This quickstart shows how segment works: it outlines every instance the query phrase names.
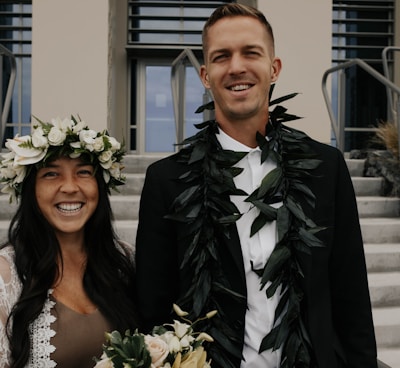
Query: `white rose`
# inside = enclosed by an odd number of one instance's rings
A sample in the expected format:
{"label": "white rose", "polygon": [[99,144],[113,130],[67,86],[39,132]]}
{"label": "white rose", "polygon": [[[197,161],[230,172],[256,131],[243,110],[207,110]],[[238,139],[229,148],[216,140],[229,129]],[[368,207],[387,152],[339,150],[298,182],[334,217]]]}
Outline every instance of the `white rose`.
{"label": "white rose", "polygon": [[48,141],[44,134],[42,127],[39,127],[35,129],[32,135],[32,143],[34,147],[39,148],[47,148],[48,146]]}
{"label": "white rose", "polygon": [[111,167],[112,162],[111,161],[113,153],[109,150],[103,152],[99,155],[99,159],[100,163],[109,163],[109,166],[107,167],[102,166],[107,169],[110,167]]}
{"label": "white rose", "polygon": [[111,176],[118,179],[121,178],[121,173],[122,165],[120,163],[116,162],[113,162],[109,170]]}
{"label": "white rose", "polygon": [[31,147],[21,147],[20,145],[29,141],[30,136],[26,136],[18,137],[18,136],[13,139],[7,139],[6,146],[9,150],[15,153],[14,161],[16,165],[28,165],[36,163],[42,160],[48,150],[44,150]]}
{"label": "white rose", "polygon": [[62,145],[66,137],[66,133],[58,128],[57,127],[52,127],[50,130],[49,134],[48,132],[48,140],[50,145],[54,146],[58,146]]}
{"label": "white rose", "polygon": [[94,140],[93,145],[94,151],[97,152],[101,152],[104,148],[104,142],[102,137],[96,137]]}
{"label": "white rose", "polygon": [[146,335],[144,338],[146,345],[151,357],[152,361],[152,365],[157,368],[157,367],[161,367],[164,361],[168,355],[169,353],[169,348],[166,342],[161,339],[160,337],[156,336]]}

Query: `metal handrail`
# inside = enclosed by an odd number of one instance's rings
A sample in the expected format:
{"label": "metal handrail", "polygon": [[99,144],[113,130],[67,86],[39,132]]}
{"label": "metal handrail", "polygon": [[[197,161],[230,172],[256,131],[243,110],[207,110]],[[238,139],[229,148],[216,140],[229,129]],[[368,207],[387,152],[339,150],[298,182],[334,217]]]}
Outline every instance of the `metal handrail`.
{"label": "metal handrail", "polygon": [[[333,130],[337,141],[337,147],[344,153],[344,135],[345,131],[344,110],[344,103],[343,103],[345,96],[344,83],[340,83],[340,88],[339,95],[340,97],[339,106],[338,122],[335,117],[327,89],[327,79],[328,75],[336,71],[341,71],[352,66],[357,65],[359,66],[380,82],[386,86],[391,92],[395,92],[399,98],[400,92],[400,88],[393,83],[386,77],[381,74],[365,62],[360,59],[353,59],[328,69],[323,75],[322,82],[322,90]],[[396,113],[396,122],[398,130],[399,146],[400,147],[400,114]],[[396,111],[400,112],[400,99],[397,97],[397,107]],[[344,81],[343,73],[340,76],[343,80]],[[366,128],[362,130],[366,131],[371,129]],[[399,159],[400,157],[400,149],[399,150]]]}
{"label": "metal handrail", "polygon": [[0,120],[0,146],[2,144],[5,134],[7,119],[9,111],[11,104],[12,95],[15,83],[16,77],[16,61],[15,57],[12,52],[2,45],[0,43],[0,56],[4,55],[8,57],[10,61],[11,71],[4,103],[2,106],[0,102],[1,119]]}
{"label": "metal handrail", "polygon": [[[185,132],[184,131],[185,103],[185,95],[184,91],[185,87],[184,80],[185,72],[184,68],[186,59],[194,67],[200,79],[200,73],[201,65],[191,49],[185,48],[172,63],[171,74],[171,83],[173,102],[174,113],[175,117],[176,135],[177,142],[183,141]],[[208,102],[209,98],[213,98],[210,90],[206,90],[204,97],[204,103]]]}
{"label": "metal handrail", "polygon": [[[383,70],[385,77],[389,80],[393,80],[391,79],[389,74],[388,59],[387,55],[389,51],[400,51],[400,47],[390,46],[386,47],[382,50],[382,56]],[[386,88],[388,101],[388,108],[390,115],[390,120],[395,121],[396,115],[394,110],[393,109],[393,100],[392,91],[388,88]]]}

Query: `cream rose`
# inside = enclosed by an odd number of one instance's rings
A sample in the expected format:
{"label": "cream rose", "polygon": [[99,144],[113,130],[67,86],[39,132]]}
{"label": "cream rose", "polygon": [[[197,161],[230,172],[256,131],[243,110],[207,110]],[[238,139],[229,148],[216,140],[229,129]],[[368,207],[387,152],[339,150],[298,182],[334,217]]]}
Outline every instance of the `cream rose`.
{"label": "cream rose", "polygon": [[149,350],[151,357],[152,361],[152,365],[156,368],[162,366],[164,361],[165,360],[169,353],[169,348],[167,343],[158,336],[145,335],[144,339],[148,350]]}
{"label": "cream rose", "polygon": [[59,146],[63,144],[66,137],[66,133],[56,127],[52,127],[49,132],[48,135],[48,140],[50,145],[55,146]]}
{"label": "cream rose", "polygon": [[96,137],[94,140],[93,144],[93,148],[95,152],[101,152],[104,148],[104,144],[103,137]]}

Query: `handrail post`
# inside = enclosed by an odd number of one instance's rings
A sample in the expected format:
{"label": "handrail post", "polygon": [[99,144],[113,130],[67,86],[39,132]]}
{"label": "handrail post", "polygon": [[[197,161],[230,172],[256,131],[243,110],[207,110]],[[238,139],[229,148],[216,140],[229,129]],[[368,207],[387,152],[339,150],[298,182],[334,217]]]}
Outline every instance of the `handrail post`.
{"label": "handrail post", "polygon": [[[16,61],[15,57],[12,52],[2,45],[0,43],[0,56],[5,55],[9,58],[11,71],[10,72],[10,77],[8,85],[4,102],[1,107],[0,112],[1,112],[0,127],[0,145],[2,145],[5,134],[7,119],[9,111],[11,104],[12,95],[15,83],[16,77]],[[1,146],[0,149],[1,151]]]}
{"label": "handrail post", "polygon": [[[184,81],[185,73],[184,63],[186,59],[190,61],[189,62],[195,69],[200,79],[200,72],[201,66],[193,52],[193,51],[187,48],[180,53],[172,63],[171,72],[171,84],[175,119],[176,135],[177,142],[181,142],[184,138],[185,131],[184,126],[185,121],[184,117],[185,111],[185,92],[184,94],[185,85]],[[208,89],[203,99],[206,100],[208,94],[212,99],[212,94]]]}

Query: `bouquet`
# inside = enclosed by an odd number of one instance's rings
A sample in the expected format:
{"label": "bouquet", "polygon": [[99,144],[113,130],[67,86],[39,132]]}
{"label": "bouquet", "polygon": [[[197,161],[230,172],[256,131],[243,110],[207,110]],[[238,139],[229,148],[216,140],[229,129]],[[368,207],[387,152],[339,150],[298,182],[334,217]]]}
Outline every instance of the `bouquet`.
{"label": "bouquet", "polygon": [[211,368],[211,362],[207,360],[207,354],[203,346],[203,341],[212,342],[213,338],[205,332],[195,332],[194,327],[199,321],[213,317],[218,311],[212,311],[206,314],[206,316],[193,322],[184,317],[189,313],[182,311],[175,303],[173,306],[175,312],[184,322],[174,320],[174,324],[166,324],[154,327],[151,335],[145,335],[136,330],[133,334],[128,329],[123,336],[117,330],[106,334],[106,342],[103,346],[103,353],[100,359],[96,359],[97,361],[95,368]]}

